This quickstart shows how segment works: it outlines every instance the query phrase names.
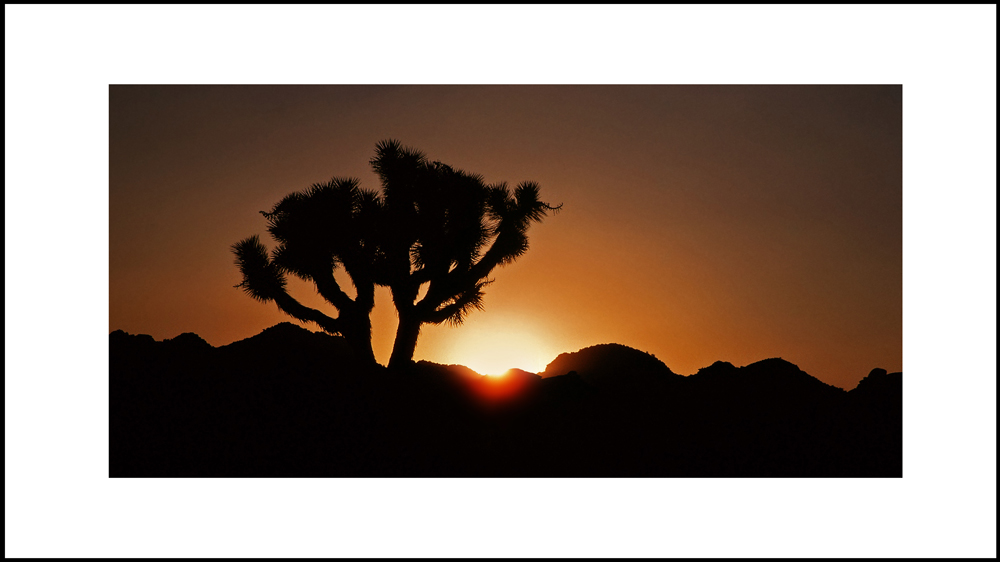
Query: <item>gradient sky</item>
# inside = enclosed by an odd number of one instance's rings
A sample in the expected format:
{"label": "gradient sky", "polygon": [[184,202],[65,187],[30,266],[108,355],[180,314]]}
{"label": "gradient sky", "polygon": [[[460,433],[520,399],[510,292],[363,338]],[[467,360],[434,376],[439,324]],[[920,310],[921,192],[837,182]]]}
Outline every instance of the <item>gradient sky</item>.
{"label": "gradient sky", "polygon": [[[241,280],[229,246],[255,233],[273,248],[261,210],[270,209],[282,196],[336,176],[358,177],[366,188],[379,185],[368,164],[378,140],[394,138],[452,166],[484,175],[487,182],[537,180],[544,200],[565,207],[529,231],[531,250],[516,263],[496,271],[482,312],[473,313],[462,327],[424,326],[414,359],[464,364],[486,374],[514,366],[538,372],[559,353],[601,343],[620,343],[654,354],[676,372],[689,375],[719,359],[740,366],[770,357],[782,357],[825,382],[850,389],[874,367],[902,371],[902,87],[888,86],[110,86],[110,327],[162,339],[193,331],[217,346],[248,337],[275,323],[292,320],[271,303],[261,305],[233,287]],[[377,289],[373,318],[375,356],[384,364],[391,350],[396,318],[387,289]],[[308,284],[292,282],[289,291],[303,303],[335,314]]]}

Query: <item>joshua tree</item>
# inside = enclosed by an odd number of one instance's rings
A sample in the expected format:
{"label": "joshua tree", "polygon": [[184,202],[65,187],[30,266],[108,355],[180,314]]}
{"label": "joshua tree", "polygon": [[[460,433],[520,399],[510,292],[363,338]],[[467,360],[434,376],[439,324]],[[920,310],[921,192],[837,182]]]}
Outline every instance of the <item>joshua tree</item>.
{"label": "joshua tree", "polygon": [[[262,302],[274,301],[282,311],[299,320],[314,322],[330,334],[341,334],[361,361],[375,364],[371,341],[370,313],[374,305],[373,270],[377,249],[371,241],[373,232],[378,226],[381,201],[377,193],[359,188],[358,179],[334,179],[327,183],[314,185],[308,190],[287,195],[268,212],[261,211],[268,223],[268,231],[279,244],[270,255],[256,234],[233,245],[237,264],[244,278],[239,285],[248,295]],[[285,276],[289,273],[314,283],[319,294],[340,312],[336,319],[301,304],[287,293]],[[352,299],[340,287],[333,273],[339,267],[343,267],[356,289],[356,297]]]}
{"label": "joshua tree", "polygon": [[[391,227],[380,231],[377,283],[390,287],[399,321],[389,367],[411,362],[422,324],[461,324],[470,311],[483,308],[483,288],[492,281],[488,278],[496,267],[511,263],[528,250],[527,231],[531,223],[541,221],[549,211],[558,211],[562,206],[553,207],[539,200],[539,186],[533,182],[522,182],[512,193],[505,183],[486,185],[481,176],[464,172],[438,162],[429,162],[424,154],[389,139],[378,144],[371,164],[381,180],[383,191],[383,217]],[[423,284],[428,284],[426,293],[418,300]]]}
{"label": "joshua tree", "polygon": [[[252,297],[263,302],[274,301],[281,310],[299,320],[315,322],[326,332],[343,335],[359,358],[375,365],[371,342],[371,314],[375,284],[389,287],[400,320],[389,364],[390,368],[411,362],[422,324],[461,323],[470,311],[483,308],[483,291],[494,268],[513,262],[528,250],[527,228],[558,208],[539,201],[539,186],[533,182],[522,182],[512,192],[505,183],[486,185],[481,176],[454,169],[439,162],[429,162],[423,154],[389,139],[378,144],[371,164],[381,180],[383,193],[361,189],[357,179],[337,179],[285,197],[269,212],[262,212],[278,245],[271,254],[255,235],[232,246],[244,280],[238,285]],[[336,319],[303,305],[287,294],[285,276],[288,272],[315,284],[319,293],[340,312]],[[339,286],[332,273],[343,266],[358,294],[353,300]]]}

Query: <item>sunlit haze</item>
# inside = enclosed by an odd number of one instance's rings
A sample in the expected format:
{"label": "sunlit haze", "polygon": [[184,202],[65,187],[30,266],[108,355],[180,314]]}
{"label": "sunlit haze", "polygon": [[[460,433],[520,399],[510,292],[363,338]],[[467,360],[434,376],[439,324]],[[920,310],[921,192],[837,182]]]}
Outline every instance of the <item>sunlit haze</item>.
{"label": "sunlit haze", "polygon": [[481,321],[470,319],[467,326],[455,332],[450,348],[445,348],[437,362],[449,364],[462,364],[471,368],[481,374],[497,376],[503,375],[509,369],[516,368],[531,372],[540,372],[561,350],[548,343],[545,333],[533,328],[531,319],[508,318],[499,314],[487,316]]}

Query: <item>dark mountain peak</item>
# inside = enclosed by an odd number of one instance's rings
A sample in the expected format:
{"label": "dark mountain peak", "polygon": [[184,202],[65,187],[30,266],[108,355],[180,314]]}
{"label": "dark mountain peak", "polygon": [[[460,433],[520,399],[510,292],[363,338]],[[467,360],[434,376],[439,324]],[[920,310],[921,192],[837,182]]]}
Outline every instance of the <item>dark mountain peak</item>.
{"label": "dark mountain peak", "polygon": [[744,366],[740,370],[741,376],[749,379],[756,383],[789,389],[798,388],[821,392],[829,390],[835,390],[842,393],[843,389],[825,383],[803,371],[796,365],[781,358],[770,358]]}
{"label": "dark mountain peak", "polygon": [[321,332],[313,332],[291,322],[282,322],[266,328],[256,335],[222,346],[222,348],[252,346],[260,346],[276,348],[306,344],[327,343],[337,340],[343,340],[338,336],[334,336]]}
{"label": "dark mountain peak", "polygon": [[197,350],[205,350],[214,348],[209,343],[196,333],[190,332],[185,332],[171,339],[163,340],[163,343],[172,349]]}
{"label": "dark mountain peak", "polygon": [[729,377],[736,376],[738,372],[738,368],[731,363],[724,361],[716,361],[710,366],[699,369],[695,376],[700,377]]}
{"label": "dark mountain peak", "polygon": [[264,336],[271,337],[310,337],[315,333],[299,325],[289,322],[282,322],[266,328],[254,337]]}
{"label": "dark mountain peak", "polygon": [[442,376],[446,376],[458,380],[479,380],[483,375],[464,365],[452,364],[446,365],[424,360],[421,360],[414,363],[419,372],[428,373],[435,373]]}
{"label": "dark mountain peak", "polygon": [[534,373],[517,368],[510,368],[502,376],[508,379],[512,379],[528,381],[537,381],[542,378],[540,374]]}
{"label": "dark mountain peak", "polygon": [[764,371],[792,373],[802,373],[801,369],[796,365],[779,357],[774,357],[761,360],[747,365],[743,368],[749,371]]}
{"label": "dark mountain peak", "polygon": [[680,377],[674,373],[661,361],[651,354],[620,344],[611,343],[596,345],[584,348],[576,352],[559,354],[539,375],[543,378],[563,376],[572,371],[576,373],[587,384],[598,387],[612,387],[639,386],[655,381],[662,381]]}
{"label": "dark mountain peak", "polygon": [[879,368],[874,368],[864,378],[860,380],[855,388],[863,388],[871,386],[876,386],[883,382],[884,378],[888,377],[888,373],[885,369]]}
{"label": "dark mountain peak", "polygon": [[343,338],[320,332],[313,332],[298,325],[287,322],[282,322],[263,330],[254,336],[219,347],[224,360],[249,366],[255,369],[272,368],[286,369],[288,365],[321,364],[334,371],[345,373],[357,367],[352,352]]}
{"label": "dark mountain peak", "polygon": [[866,377],[861,380],[855,388],[846,393],[849,403],[853,408],[852,415],[860,420],[865,426],[882,427],[902,427],[903,388],[901,372],[889,373],[883,368],[874,368]]}
{"label": "dark mountain peak", "polygon": [[544,378],[562,375],[574,370],[585,378],[588,372],[610,368],[637,369],[664,371],[673,374],[667,366],[653,355],[621,344],[607,343],[587,347],[574,352],[562,353],[553,360],[540,375]]}
{"label": "dark mountain peak", "polygon": [[890,374],[885,369],[879,368],[874,368],[867,376],[860,380],[858,384],[851,392],[854,393],[870,393],[885,392],[891,389],[901,388],[902,380],[902,373],[900,372]]}
{"label": "dark mountain peak", "polygon": [[731,369],[736,368],[731,362],[725,361],[717,360],[708,368],[724,368]]}
{"label": "dark mountain peak", "polygon": [[156,343],[155,339],[150,335],[146,334],[131,334],[123,330],[119,329],[112,332],[109,336],[110,344],[115,345],[139,346],[150,347]]}
{"label": "dark mountain peak", "polygon": [[710,366],[701,369],[694,375],[688,378],[693,389],[719,397],[726,396],[733,400],[762,403],[790,403],[795,402],[808,403],[813,400],[843,395],[843,390],[825,383],[803,371],[796,365],[781,358],[769,358],[738,368],[729,362],[717,361]]}

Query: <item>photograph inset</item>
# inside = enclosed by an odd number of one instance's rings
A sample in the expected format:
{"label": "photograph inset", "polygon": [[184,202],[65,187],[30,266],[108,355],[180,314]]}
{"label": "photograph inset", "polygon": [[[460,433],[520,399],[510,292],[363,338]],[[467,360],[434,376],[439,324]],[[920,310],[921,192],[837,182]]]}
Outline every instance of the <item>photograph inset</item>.
{"label": "photograph inset", "polygon": [[902,86],[111,86],[110,153],[110,473],[119,477],[902,477]]}

